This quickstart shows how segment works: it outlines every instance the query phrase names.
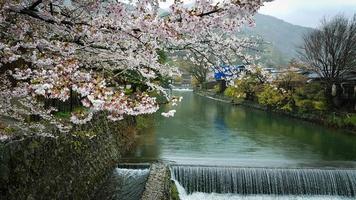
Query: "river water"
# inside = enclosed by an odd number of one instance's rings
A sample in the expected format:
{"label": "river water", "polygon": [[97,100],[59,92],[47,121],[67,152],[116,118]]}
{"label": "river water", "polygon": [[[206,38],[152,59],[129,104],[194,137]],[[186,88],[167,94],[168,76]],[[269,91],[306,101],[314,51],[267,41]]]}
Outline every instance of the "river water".
{"label": "river water", "polygon": [[[171,163],[172,176],[176,184],[181,200],[291,200],[332,200],[342,200],[355,199],[356,192],[356,136],[341,130],[335,130],[281,115],[233,105],[197,95],[190,91],[179,92],[175,90],[174,95],[183,96],[183,101],[177,106],[165,105],[155,116],[155,120],[150,127],[140,133],[137,143],[133,151],[124,158],[124,162],[150,162],[159,160]],[[166,118],[160,115],[161,112],[166,112],[172,109],[178,110],[174,118]]]}
{"label": "river water", "polygon": [[161,112],[173,109],[177,110],[175,118],[166,118],[160,115],[160,112],[156,114],[154,124],[149,128],[140,134],[136,147],[130,154],[125,156],[125,160],[132,162],[141,162],[163,160],[178,164],[209,165],[252,167],[277,167],[286,168],[325,167],[352,168],[356,166],[356,137],[344,131],[331,129],[310,123],[280,115],[244,107],[236,106],[199,96],[189,91],[181,92],[175,91],[173,95],[183,96],[183,100],[178,106],[174,107],[167,105],[161,108]]}

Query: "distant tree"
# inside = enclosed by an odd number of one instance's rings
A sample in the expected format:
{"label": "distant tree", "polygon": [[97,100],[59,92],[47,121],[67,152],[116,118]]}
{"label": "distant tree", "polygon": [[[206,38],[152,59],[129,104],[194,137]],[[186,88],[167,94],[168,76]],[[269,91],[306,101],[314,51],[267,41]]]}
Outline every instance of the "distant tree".
{"label": "distant tree", "polygon": [[309,71],[312,71],[318,74],[321,78],[325,86],[326,96],[330,101],[333,96],[337,96],[340,94],[340,90],[332,95],[333,88],[340,88],[340,84],[345,81],[345,77],[350,72],[356,70],[356,14],[350,19],[348,19],[344,16],[337,16],[328,21],[324,19],[320,28],[304,36],[304,43],[302,47],[302,54],[301,52],[302,59],[308,67]]}
{"label": "distant tree", "polygon": [[203,61],[199,63],[200,62],[193,62],[186,60],[179,60],[177,61],[173,61],[171,64],[171,65],[176,66],[178,66],[181,71],[188,73],[193,76],[193,77],[196,81],[196,84],[199,85],[204,84],[202,83],[206,82],[207,76],[209,72],[209,68],[207,64],[208,63],[203,62]]}
{"label": "distant tree", "polygon": [[294,58],[292,58],[289,62],[287,66],[283,66],[287,69],[285,71],[276,77],[274,81],[278,88],[282,88],[289,91],[294,92],[295,88],[303,86],[307,83],[307,77],[301,73],[300,74],[300,70],[302,70],[305,68],[303,64],[301,62]]}
{"label": "distant tree", "polygon": [[307,80],[305,76],[296,72],[290,70],[278,76],[275,81],[278,88],[282,88],[285,90],[287,90],[293,92],[295,88],[299,87],[306,84]]}
{"label": "distant tree", "polygon": [[207,66],[202,63],[201,64],[197,64],[191,65],[191,66],[187,68],[187,70],[196,80],[199,85],[204,83],[205,81],[206,83],[207,76],[209,72],[209,70],[208,66]]}

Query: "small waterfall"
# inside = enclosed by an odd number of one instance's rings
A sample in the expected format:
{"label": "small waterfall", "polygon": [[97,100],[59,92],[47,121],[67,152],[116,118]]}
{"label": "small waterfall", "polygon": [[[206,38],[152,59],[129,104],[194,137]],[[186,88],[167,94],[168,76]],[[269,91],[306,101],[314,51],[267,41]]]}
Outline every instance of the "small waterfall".
{"label": "small waterfall", "polygon": [[140,169],[140,166],[139,166],[132,169],[116,168],[113,173],[108,179],[101,189],[95,197],[94,199],[107,200],[138,200],[141,198],[149,173],[149,169]]}
{"label": "small waterfall", "polygon": [[261,168],[247,168],[225,167],[184,166],[171,166],[172,176],[184,189],[187,194],[198,193],[225,193],[242,195],[283,196],[325,196],[333,196],[356,197],[356,170],[310,169],[283,169]]}

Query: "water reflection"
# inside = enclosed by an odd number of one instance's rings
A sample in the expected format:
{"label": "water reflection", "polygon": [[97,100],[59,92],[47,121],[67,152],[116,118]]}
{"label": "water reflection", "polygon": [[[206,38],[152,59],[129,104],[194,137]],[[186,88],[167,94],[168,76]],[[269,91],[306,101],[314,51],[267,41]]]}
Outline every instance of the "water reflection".
{"label": "water reflection", "polygon": [[[167,119],[157,113],[155,123],[141,135],[134,151],[125,158],[134,161],[167,160],[184,164],[204,164],[273,167],[312,167],[317,166],[354,167],[356,158],[356,137],[343,132],[329,129],[316,125],[287,117],[247,108],[234,106],[195,95],[191,92],[180,92],[176,95],[184,96],[184,100],[177,108],[176,117]],[[166,106],[161,109],[165,111],[172,109]]]}

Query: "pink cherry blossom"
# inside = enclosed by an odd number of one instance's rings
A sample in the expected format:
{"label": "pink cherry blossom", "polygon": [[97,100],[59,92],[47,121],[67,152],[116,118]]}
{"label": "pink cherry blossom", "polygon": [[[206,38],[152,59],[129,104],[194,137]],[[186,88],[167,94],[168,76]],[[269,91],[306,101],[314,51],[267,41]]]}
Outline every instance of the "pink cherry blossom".
{"label": "pink cherry blossom", "polygon": [[[68,5],[62,0],[23,0],[19,1],[5,0],[0,6],[0,115],[11,117],[19,121],[18,126],[25,130],[29,126],[24,119],[30,114],[37,115],[62,131],[67,133],[72,127],[54,116],[55,109],[44,105],[43,99],[53,99],[61,101],[68,101],[75,97],[87,111],[80,113],[73,112],[69,121],[75,124],[84,124],[90,121],[97,111],[108,113],[108,119],[115,121],[130,115],[152,114],[159,109],[155,97],[148,96],[153,90],[165,95],[164,89],[157,80],[161,76],[166,77],[179,73],[177,69],[160,61],[160,52],[165,52],[170,56],[185,55],[185,59],[191,62],[211,66],[216,64],[233,62],[236,57],[243,59],[247,63],[253,62],[254,58],[246,53],[245,49],[254,48],[256,44],[248,39],[236,37],[236,33],[243,24],[253,24],[252,16],[263,5],[263,0],[224,0],[217,2],[209,0],[198,0],[190,9],[180,1],[174,1],[164,17],[159,11],[159,0],[101,1],[71,1]],[[138,82],[143,86],[128,94],[124,89],[126,85],[136,86]],[[174,116],[175,109],[163,115]],[[47,128],[37,125],[38,130]]]}

